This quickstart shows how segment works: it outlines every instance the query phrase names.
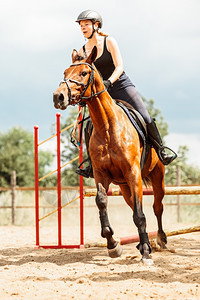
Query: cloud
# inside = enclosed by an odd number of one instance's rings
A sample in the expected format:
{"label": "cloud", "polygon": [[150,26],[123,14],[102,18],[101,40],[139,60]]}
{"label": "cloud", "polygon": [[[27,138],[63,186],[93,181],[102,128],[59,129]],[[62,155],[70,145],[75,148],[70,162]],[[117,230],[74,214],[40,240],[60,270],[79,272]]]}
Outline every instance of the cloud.
{"label": "cloud", "polygon": [[31,51],[36,51],[41,52],[50,49],[58,49],[62,43],[66,43],[67,40],[73,39],[73,24],[71,20],[70,12],[67,8],[67,1],[37,1],[9,1],[9,0],[4,3],[1,13],[0,24],[4,26],[1,38],[1,43],[5,46],[9,47],[11,46],[15,48]]}

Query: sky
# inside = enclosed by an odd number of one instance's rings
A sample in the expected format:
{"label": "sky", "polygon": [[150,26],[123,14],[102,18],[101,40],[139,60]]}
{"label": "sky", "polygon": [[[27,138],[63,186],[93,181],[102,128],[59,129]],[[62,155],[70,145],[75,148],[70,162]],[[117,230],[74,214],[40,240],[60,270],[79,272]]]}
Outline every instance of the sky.
{"label": "sky", "polygon": [[[75,21],[80,12],[87,9],[97,10],[103,18],[103,31],[116,39],[123,57],[124,69],[143,97],[154,100],[156,108],[160,109],[163,116],[169,127],[169,134],[166,139],[167,145],[177,151],[179,145],[187,145],[189,149],[189,163],[200,165],[200,33],[200,0],[103,0],[99,1],[93,0],[77,1],[61,0],[1,0],[0,21],[0,94],[1,105],[0,120],[0,132],[6,132],[14,126],[20,126],[32,132],[35,124],[39,125],[39,135],[42,140],[50,135],[57,111],[53,105],[53,93],[63,77],[63,72],[71,64],[71,53],[74,48],[79,50],[85,42],[78,25]],[[67,117],[68,111],[61,111],[63,118]]]}

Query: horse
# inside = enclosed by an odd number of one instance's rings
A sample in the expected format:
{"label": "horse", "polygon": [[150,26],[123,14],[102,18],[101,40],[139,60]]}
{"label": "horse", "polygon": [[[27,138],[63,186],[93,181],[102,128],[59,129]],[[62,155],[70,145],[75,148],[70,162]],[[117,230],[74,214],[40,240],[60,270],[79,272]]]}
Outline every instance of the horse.
{"label": "horse", "polygon": [[163,207],[162,200],[164,196],[164,178],[165,168],[159,159],[153,147],[150,148],[146,162],[144,167],[141,172],[140,163],[143,145],[137,132],[125,113],[116,103],[111,97],[105,88],[101,76],[93,63],[97,56],[97,49],[95,45],[87,59],[80,57],[75,49],[72,51],[72,64],[64,72],[64,77],[59,86],[53,94],[54,108],[64,110],[71,105],[81,105],[86,104],[93,124],[93,129],[89,144],[89,151],[93,168],[93,173],[97,191],[95,200],[98,207],[101,227],[101,236],[107,239],[107,247],[109,256],[113,258],[121,256],[122,252],[122,247],[113,237],[114,232],[110,224],[107,209],[107,192],[110,184],[113,183],[118,185],[125,200],[133,212],[133,220],[138,230],[139,236],[139,244],[137,247],[142,256],[141,260],[146,264],[150,265],[154,263],[151,256],[151,247],[146,229],[146,219],[142,206],[143,188],[142,181],[148,182],[152,185],[154,196],[153,208],[158,224],[157,242],[162,249],[166,249],[167,239],[166,235],[163,229],[162,222]]}

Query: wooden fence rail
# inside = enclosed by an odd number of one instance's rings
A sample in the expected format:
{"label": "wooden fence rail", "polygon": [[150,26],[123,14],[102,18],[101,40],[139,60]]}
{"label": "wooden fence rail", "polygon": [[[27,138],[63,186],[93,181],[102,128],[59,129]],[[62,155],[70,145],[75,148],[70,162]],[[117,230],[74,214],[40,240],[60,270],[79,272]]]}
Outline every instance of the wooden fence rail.
{"label": "wooden fence rail", "polygon": [[[33,191],[36,189],[33,187],[22,187],[16,186],[16,176],[13,171],[11,182],[11,187],[0,187],[0,192],[4,192],[9,191],[11,192],[11,205],[0,206],[0,209],[11,209],[11,214],[12,224],[15,224],[16,209],[28,209],[26,208],[32,209],[36,207],[33,205],[16,205],[16,191]],[[200,186],[169,186],[165,188],[165,195],[199,195],[200,193]],[[177,206],[178,216],[178,220],[180,223],[180,206],[200,206],[200,202],[180,202],[180,196],[176,203],[166,203],[163,205],[170,205]],[[84,189],[84,197],[90,197],[96,195],[96,188],[86,187]],[[113,188],[108,191],[108,195],[113,196],[121,196],[121,191],[117,188]],[[68,191],[73,190],[79,190],[79,186],[62,186],[62,190]],[[58,187],[39,187],[39,191],[56,191]],[[152,189],[144,189],[144,195],[153,195]],[[39,207],[44,208],[55,208],[51,205],[43,205]],[[86,207],[91,207],[96,205],[86,204]],[[152,205],[147,203],[146,203],[146,205]],[[77,205],[75,204],[72,206],[74,207]],[[120,204],[113,205],[115,206],[118,205],[120,206]]]}

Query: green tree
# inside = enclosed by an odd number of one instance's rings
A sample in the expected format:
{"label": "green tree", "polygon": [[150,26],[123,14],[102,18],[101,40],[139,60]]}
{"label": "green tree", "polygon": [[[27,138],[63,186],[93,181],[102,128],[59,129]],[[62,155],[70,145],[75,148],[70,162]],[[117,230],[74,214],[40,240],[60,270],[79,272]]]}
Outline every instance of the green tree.
{"label": "green tree", "polygon": [[[177,166],[180,166],[181,174],[181,183],[182,185],[193,184],[199,184],[200,180],[200,169],[191,165],[188,164],[188,159],[187,155],[189,150],[187,146],[185,145],[181,145],[178,150],[177,153],[178,157],[170,164],[166,166],[165,179],[165,184],[168,185],[176,185],[177,183]],[[148,101],[145,99],[143,99],[150,114],[152,118],[155,118],[158,127],[164,143],[164,139],[168,134],[168,124],[165,122],[160,110],[154,107],[154,101],[155,100],[151,99]]]}
{"label": "green tree", "polygon": [[144,97],[143,100],[152,119],[153,117],[156,121],[157,126],[158,126],[161,137],[164,139],[164,137],[168,135],[168,125],[166,121],[164,119],[160,110],[154,107],[154,101],[153,99],[147,100]]}
{"label": "green tree", "polygon": [[177,152],[178,156],[171,164],[166,167],[165,182],[166,185],[176,185],[177,183],[177,168],[179,165],[180,169],[181,183],[182,185],[199,184],[200,180],[200,169],[191,165],[190,166],[187,162],[188,159],[187,154],[189,150],[187,146],[179,146],[179,148]]}
{"label": "green tree", "polygon": [[[14,169],[16,171],[17,179],[17,185],[22,186],[34,186],[34,155],[33,138],[33,134],[25,130],[20,127],[14,127],[6,133],[0,133],[0,186],[10,186],[10,179],[11,173]],[[39,176],[42,177],[45,172],[45,167],[50,165],[53,161],[53,157],[51,153],[47,151],[39,151]]]}

